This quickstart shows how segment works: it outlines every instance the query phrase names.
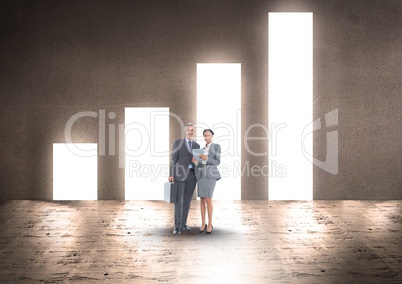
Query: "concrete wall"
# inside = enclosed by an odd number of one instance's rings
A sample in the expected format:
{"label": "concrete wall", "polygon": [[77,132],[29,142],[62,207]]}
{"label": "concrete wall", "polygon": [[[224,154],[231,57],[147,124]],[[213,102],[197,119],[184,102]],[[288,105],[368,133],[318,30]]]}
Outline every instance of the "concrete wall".
{"label": "concrete wall", "polygon": [[[106,125],[124,123],[124,107],[141,106],[168,107],[184,121],[196,121],[196,64],[203,62],[233,62],[242,64],[242,131],[255,122],[268,125],[268,65],[267,12],[310,11],[314,13],[314,119],[323,118],[326,113],[335,109],[339,110],[339,124],[329,130],[339,130],[339,171],[337,175],[330,174],[318,167],[314,167],[314,199],[402,199],[402,88],[402,2],[398,0],[376,1],[372,0],[292,1],[267,0],[245,1],[241,0],[213,1],[206,0],[178,1],[21,1],[0,1],[0,73],[0,152],[0,200],[19,199],[52,199],[52,143],[64,141],[64,129],[69,117],[81,111],[116,112],[116,119],[106,119]],[[99,156],[98,170],[99,199],[124,199],[124,170],[118,167],[118,156]],[[73,126],[73,142],[98,142],[98,119],[84,117]],[[242,199],[267,199],[267,177],[242,177]],[[326,128],[314,132],[314,158],[326,160]],[[268,157],[255,157],[242,148],[242,163],[249,162],[251,166],[268,164]],[[255,141],[249,146],[256,151],[267,151],[267,142]],[[181,134],[178,124],[171,121],[171,143]],[[255,136],[264,134],[253,131]]]}

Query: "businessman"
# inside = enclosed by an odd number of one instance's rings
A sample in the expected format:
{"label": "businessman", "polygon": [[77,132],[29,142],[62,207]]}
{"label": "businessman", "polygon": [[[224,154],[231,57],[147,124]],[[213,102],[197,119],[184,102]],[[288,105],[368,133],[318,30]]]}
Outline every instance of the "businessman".
{"label": "businessman", "polygon": [[195,166],[192,160],[193,156],[192,153],[192,149],[200,149],[200,145],[192,140],[194,133],[194,127],[192,123],[187,123],[184,128],[185,136],[183,139],[179,139],[174,142],[171,160],[169,182],[174,182],[177,186],[177,198],[174,207],[174,227],[173,234],[180,234],[180,230],[188,231],[192,229],[187,224],[187,219],[193,194],[196,183],[195,171],[194,173]]}

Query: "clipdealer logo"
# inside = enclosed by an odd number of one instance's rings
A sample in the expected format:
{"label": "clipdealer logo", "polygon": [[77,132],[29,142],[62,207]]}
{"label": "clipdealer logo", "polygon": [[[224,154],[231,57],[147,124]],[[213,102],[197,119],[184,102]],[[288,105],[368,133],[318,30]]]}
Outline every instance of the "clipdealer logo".
{"label": "clipdealer logo", "polygon": [[[109,123],[108,128],[108,137],[106,137],[106,111],[101,109],[99,113],[91,111],[85,111],[74,114],[66,124],[64,133],[66,145],[73,154],[84,157],[100,155],[106,155],[106,139],[109,139],[108,151],[108,155],[113,156],[116,154],[116,124]],[[160,156],[172,154],[170,153],[159,153],[152,150],[152,139],[157,139],[157,134],[152,131],[140,123],[133,123],[126,125],[117,123],[119,147],[118,151],[120,168],[125,168],[125,156],[137,157],[144,153],[143,151],[151,151],[151,154]],[[333,130],[327,131],[326,136],[327,143],[326,148],[326,157],[324,161],[319,160],[306,150],[306,145],[305,140],[307,136],[322,128],[321,119],[318,118],[307,125],[301,133],[301,149],[302,153],[307,160],[321,169],[333,175],[338,175],[338,130]],[[98,118],[99,124],[99,136],[98,140],[99,152],[96,148],[87,150],[81,149],[77,144],[72,141],[72,128],[74,123],[79,119],[85,117]],[[249,145],[248,141],[257,140],[270,140],[271,154],[275,156],[277,149],[277,139],[281,129],[287,129],[286,123],[282,123],[277,125],[273,125],[270,129],[262,124],[253,124],[246,129],[243,139],[245,150],[252,155],[257,156],[268,156],[267,152],[259,153],[252,150]],[[245,161],[241,167],[240,162],[230,165],[221,164],[220,168],[229,174],[228,170],[230,167],[232,175],[238,174],[255,176],[286,177],[286,166],[273,161],[269,160],[267,165],[263,166],[255,165],[250,165],[249,161]],[[124,144],[124,137],[131,131],[136,131],[141,133],[142,141],[139,149],[131,149]],[[325,114],[325,128],[332,128],[338,125],[338,108]],[[166,113],[155,112],[151,114],[151,122],[157,115],[166,115],[175,118],[180,124],[182,130],[184,125],[179,116],[170,112]],[[266,137],[250,137],[250,130],[254,128],[262,128],[266,132]],[[135,160],[130,160],[128,165],[133,168],[133,172],[139,173],[139,165],[144,166],[144,164],[140,164]],[[160,172],[166,172],[163,166],[155,168],[148,165],[147,172],[151,173]],[[107,117],[111,120],[116,118],[115,112],[110,112]],[[235,150],[222,153],[222,157],[229,155]],[[220,140],[222,141],[235,138],[228,136]],[[229,133],[235,132],[232,128]],[[226,126],[222,122],[221,127]],[[227,124],[227,127],[233,127]],[[308,129],[312,129],[309,133]]]}

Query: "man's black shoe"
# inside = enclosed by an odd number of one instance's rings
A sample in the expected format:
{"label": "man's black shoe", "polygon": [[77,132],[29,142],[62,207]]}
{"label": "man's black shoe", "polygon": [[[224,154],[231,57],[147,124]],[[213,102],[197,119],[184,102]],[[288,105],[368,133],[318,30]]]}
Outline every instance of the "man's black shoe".
{"label": "man's black shoe", "polygon": [[187,231],[191,231],[191,228],[190,227],[186,225],[182,225],[181,230]]}

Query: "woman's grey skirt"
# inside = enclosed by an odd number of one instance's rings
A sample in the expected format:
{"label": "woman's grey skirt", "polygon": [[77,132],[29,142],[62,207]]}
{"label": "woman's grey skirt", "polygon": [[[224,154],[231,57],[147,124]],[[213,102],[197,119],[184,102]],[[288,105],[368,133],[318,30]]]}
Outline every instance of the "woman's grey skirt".
{"label": "woman's grey skirt", "polygon": [[198,197],[205,197],[212,198],[212,197],[216,183],[217,180],[204,177],[203,177],[198,180]]}

